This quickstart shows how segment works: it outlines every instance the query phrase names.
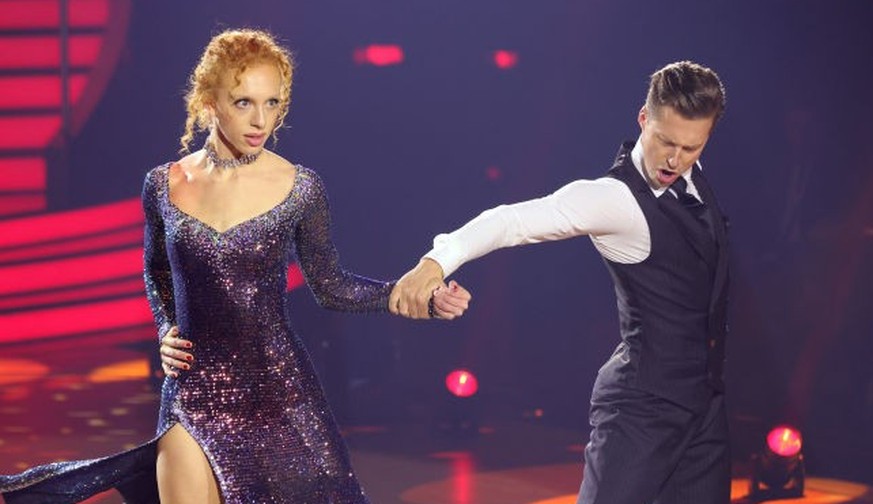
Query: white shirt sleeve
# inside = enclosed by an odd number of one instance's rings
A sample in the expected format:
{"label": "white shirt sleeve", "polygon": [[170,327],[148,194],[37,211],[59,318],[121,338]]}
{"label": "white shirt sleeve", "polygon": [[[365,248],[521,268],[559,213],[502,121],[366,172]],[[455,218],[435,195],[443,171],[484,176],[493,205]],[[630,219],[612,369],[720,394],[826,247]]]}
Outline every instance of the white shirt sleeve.
{"label": "white shirt sleeve", "polygon": [[649,229],[641,209],[626,184],[611,178],[601,178],[594,180],[577,180],[544,197],[508,205],[503,205],[487,210],[455,231],[435,236],[433,249],[425,255],[440,264],[446,277],[465,263],[497,249],[526,244],[560,240],[588,234],[598,251],[609,260],[624,263],[640,262],[648,257],[650,249]]}

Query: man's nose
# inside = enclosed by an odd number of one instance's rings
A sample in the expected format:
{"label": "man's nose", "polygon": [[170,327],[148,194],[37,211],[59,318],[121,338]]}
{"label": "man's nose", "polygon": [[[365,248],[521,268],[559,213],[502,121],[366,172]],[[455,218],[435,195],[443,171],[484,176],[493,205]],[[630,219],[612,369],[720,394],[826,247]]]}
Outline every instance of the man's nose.
{"label": "man's nose", "polygon": [[681,167],[682,163],[682,153],[681,148],[676,148],[670,152],[668,156],[667,161],[668,166],[672,169],[677,169]]}

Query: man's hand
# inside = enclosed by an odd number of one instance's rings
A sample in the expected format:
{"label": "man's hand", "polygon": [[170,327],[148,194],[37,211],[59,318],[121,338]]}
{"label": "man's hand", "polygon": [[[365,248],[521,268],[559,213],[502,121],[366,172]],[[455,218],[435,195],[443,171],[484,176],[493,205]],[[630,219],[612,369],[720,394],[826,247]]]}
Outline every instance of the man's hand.
{"label": "man's hand", "polygon": [[160,352],[162,368],[166,375],[177,379],[179,375],[179,370],[189,370],[194,359],[193,355],[184,351],[193,348],[193,342],[181,338],[178,327],[173,325],[161,339]]}
{"label": "man's hand", "polygon": [[433,310],[435,316],[442,319],[451,320],[462,315],[469,305],[471,298],[470,293],[456,282],[452,279],[446,287],[439,287],[433,294]]}
{"label": "man's hand", "polygon": [[435,291],[442,287],[446,287],[443,281],[443,271],[438,263],[428,258],[423,258],[416,267],[402,276],[392,291],[389,298],[389,310],[394,314],[415,319],[424,319],[429,318],[428,304]]}

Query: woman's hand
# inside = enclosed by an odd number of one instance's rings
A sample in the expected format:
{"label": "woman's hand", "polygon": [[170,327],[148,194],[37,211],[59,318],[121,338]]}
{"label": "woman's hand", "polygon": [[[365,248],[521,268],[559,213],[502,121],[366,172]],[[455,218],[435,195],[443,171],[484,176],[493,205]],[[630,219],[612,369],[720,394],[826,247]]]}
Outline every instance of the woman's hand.
{"label": "woman's hand", "polygon": [[179,328],[173,325],[161,339],[160,353],[162,368],[166,375],[177,379],[179,375],[179,370],[189,370],[194,360],[193,355],[184,351],[193,347],[193,343],[180,337]]}
{"label": "woman's hand", "polygon": [[469,306],[469,302],[471,299],[471,294],[456,282],[452,279],[446,287],[442,286],[435,290],[432,297],[433,313],[437,318],[451,320],[462,315]]}

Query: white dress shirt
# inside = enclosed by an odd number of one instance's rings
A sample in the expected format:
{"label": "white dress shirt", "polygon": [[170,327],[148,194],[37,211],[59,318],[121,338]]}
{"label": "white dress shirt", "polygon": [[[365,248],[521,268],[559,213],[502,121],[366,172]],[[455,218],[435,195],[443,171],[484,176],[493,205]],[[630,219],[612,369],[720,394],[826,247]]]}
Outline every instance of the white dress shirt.
{"label": "white dress shirt", "polygon": [[[592,180],[577,180],[562,187],[548,196],[509,205],[503,205],[487,210],[455,231],[435,236],[433,249],[424,256],[439,263],[447,277],[465,263],[497,249],[519,245],[560,240],[587,234],[596,248],[605,258],[613,262],[629,264],[641,262],[647,258],[651,249],[650,231],[642,210],[626,184],[610,176]],[[643,178],[642,146],[639,139],[631,152],[632,162]],[[683,175],[688,183],[687,192],[701,199],[691,179],[691,169]],[[666,190],[652,188],[656,198]]]}

